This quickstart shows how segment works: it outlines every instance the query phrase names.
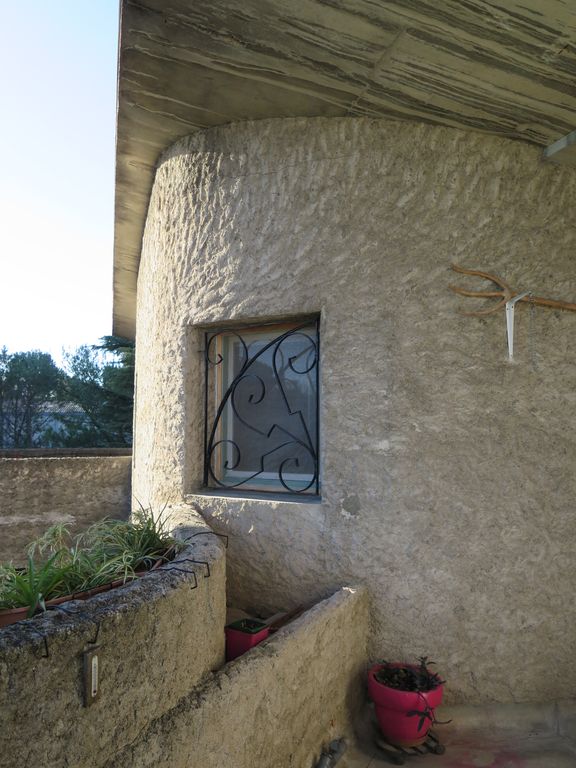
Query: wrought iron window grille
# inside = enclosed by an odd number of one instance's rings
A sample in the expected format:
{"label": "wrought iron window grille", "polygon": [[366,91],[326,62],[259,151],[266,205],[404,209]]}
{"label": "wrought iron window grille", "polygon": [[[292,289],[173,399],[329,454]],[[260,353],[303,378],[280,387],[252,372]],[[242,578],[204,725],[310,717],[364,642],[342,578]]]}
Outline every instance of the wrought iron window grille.
{"label": "wrought iron window grille", "polygon": [[223,328],[206,331],[204,348],[205,382],[204,486],[213,489],[316,495],[320,493],[318,448],[319,444],[318,394],[319,389],[319,318],[293,324],[280,323],[239,328]]}

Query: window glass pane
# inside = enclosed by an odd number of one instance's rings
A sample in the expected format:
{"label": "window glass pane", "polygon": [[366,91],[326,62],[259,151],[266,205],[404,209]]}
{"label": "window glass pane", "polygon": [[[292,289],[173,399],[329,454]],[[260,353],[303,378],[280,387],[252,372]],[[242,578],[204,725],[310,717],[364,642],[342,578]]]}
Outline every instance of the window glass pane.
{"label": "window glass pane", "polygon": [[[317,417],[318,369],[318,330],[315,322],[293,326],[281,325],[207,333],[207,407],[206,484],[213,487],[265,490],[299,493],[318,493]],[[214,401],[211,408],[209,401],[212,396]]]}

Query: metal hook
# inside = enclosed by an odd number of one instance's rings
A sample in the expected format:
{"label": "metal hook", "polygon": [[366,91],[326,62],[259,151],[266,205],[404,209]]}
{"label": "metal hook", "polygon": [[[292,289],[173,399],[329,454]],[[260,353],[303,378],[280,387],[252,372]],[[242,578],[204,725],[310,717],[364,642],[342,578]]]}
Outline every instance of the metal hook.
{"label": "metal hook", "polygon": [[96,645],[98,640],[101,624],[100,622],[94,622],[96,625],[96,634],[94,638],[95,639],[87,642],[92,645]]}
{"label": "metal hook", "polygon": [[170,566],[162,569],[166,572],[171,571],[176,571],[184,573],[188,575],[192,575],[194,578],[194,586],[191,587],[191,589],[197,589],[198,585],[196,574],[193,570],[184,569],[174,566]]}
{"label": "metal hook", "polygon": [[209,563],[206,561],[201,561],[190,558],[182,558],[177,561],[180,562],[188,562],[192,563],[206,566],[207,573],[205,574],[204,578],[207,578],[211,576]]}
{"label": "metal hook", "polygon": [[100,630],[101,623],[92,618],[87,616],[79,610],[73,611],[60,605],[56,605],[52,606],[48,606],[48,610],[60,611],[69,616],[75,619],[77,616],[94,624],[96,628],[96,634],[93,640],[88,640],[87,643],[91,645],[97,644]]}
{"label": "metal hook", "polygon": [[27,628],[43,640],[44,650],[45,648],[45,653],[40,658],[49,658],[50,656],[48,642],[46,635],[42,632],[36,628],[31,625]]}

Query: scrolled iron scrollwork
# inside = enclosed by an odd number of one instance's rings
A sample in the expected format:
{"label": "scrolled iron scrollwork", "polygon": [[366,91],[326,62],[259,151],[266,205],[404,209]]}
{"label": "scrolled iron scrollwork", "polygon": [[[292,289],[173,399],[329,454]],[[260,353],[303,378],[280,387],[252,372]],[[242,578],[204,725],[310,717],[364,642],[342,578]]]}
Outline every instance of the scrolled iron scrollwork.
{"label": "scrolled iron scrollwork", "polygon": [[[219,365],[223,362],[223,358],[221,354],[218,354],[216,361],[210,358],[212,343],[220,336],[222,332],[217,332],[212,334],[207,334],[207,338],[205,350],[205,358],[207,364],[215,366]],[[241,336],[233,331],[226,331],[236,337],[237,337],[242,345],[246,360],[248,359],[249,355],[247,347]]]}
{"label": "scrolled iron scrollwork", "polygon": [[[265,335],[259,327],[258,343],[254,342],[255,328],[217,330],[206,333],[205,340],[205,458],[204,481],[206,486],[227,489],[246,488],[298,494],[319,493],[318,430],[318,385],[319,351],[318,321],[314,319],[275,334],[275,326],[270,326]],[[240,358],[233,359],[222,351],[231,340],[240,351]],[[305,400],[305,408],[295,406],[294,399]],[[229,379],[225,380],[224,371],[227,367]]]}

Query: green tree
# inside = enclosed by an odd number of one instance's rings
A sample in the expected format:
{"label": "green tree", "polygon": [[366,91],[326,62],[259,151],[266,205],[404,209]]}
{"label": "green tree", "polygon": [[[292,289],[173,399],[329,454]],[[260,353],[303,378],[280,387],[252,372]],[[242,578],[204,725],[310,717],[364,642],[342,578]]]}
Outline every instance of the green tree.
{"label": "green tree", "polygon": [[55,407],[59,397],[62,375],[49,354],[38,351],[9,353],[5,347],[0,351],[0,446],[11,448],[27,448],[36,447],[43,444],[43,433],[54,419]]}
{"label": "green tree", "polygon": [[100,345],[79,347],[75,352],[65,357],[65,377],[63,383],[63,399],[73,407],[59,416],[65,430],[60,434],[51,434],[51,440],[67,447],[123,447],[132,445],[132,428],[134,373],[134,342],[114,336],[104,336]]}
{"label": "green tree", "polygon": [[8,370],[9,356],[6,346],[3,346],[0,350],[0,448],[5,447],[6,443],[5,442],[5,408],[7,407],[6,398],[6,386],[5,384]]}
{"label": "green tree", "polygon": [[103,403],[103,417],[105,422],[115,425],[115,429],[126,445],[132,445],[135,369],[135,342],[116,336],[104,336],[96,349],[105,353],[108,357],[112,356],[112,361],[105,365],[102,372],[102,383],[106,396]]}

